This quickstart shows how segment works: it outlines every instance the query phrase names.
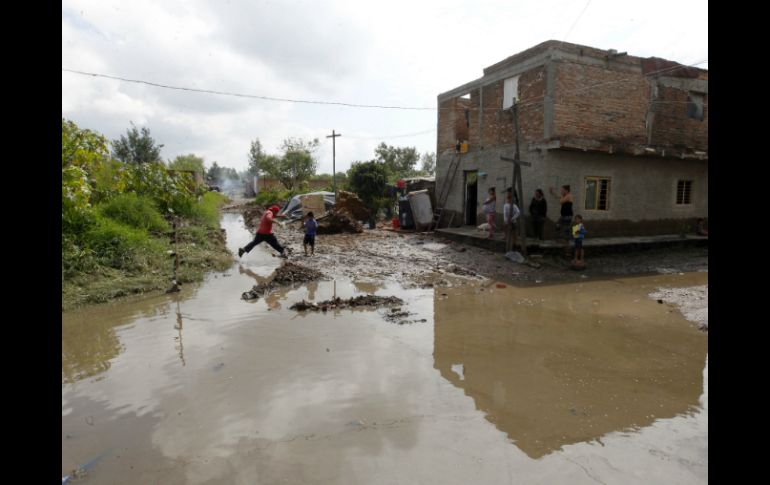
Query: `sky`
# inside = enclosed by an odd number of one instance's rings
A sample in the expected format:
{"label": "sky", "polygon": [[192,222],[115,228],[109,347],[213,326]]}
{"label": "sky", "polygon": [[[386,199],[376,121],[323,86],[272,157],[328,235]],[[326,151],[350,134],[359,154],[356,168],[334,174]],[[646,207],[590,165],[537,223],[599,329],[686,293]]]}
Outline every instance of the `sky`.
{"label": "sky", "polygon": [[[245,171],[251,142],[258,138],[268,153],[278,153],[282,141],[288,137],[317,138],[322,142],[316,154],[319,174],[332,172],[332,129],[343,136],[336,138],[336,171],[346,171],[354,161],[373,159],[376,145],[415,146],[420,153],[436,151],[437,95],[482,76],[483,68],[547,40],[559,40],[646,57],[655,56],[708,69],[708,0],[574,0],[469,0],[391,0],[387,1],[347,0],[268,1],[252,0],[130,0],[62,0],[62,116],[113,140],[125,134],[131,124],[148,127],[166,161],[191,152],[205,159],[207,167],[214,163]],[[73,73],[65,69],[171,86],[275,98],[431,109],[384,109],[286,102],[177,90]]]}

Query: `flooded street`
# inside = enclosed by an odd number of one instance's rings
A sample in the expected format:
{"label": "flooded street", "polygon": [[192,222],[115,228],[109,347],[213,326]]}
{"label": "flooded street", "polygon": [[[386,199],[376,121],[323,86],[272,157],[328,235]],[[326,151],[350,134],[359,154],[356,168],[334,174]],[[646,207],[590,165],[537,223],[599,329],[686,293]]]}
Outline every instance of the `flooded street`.
{"label": "flooded street", "polygon": [[[395,484],[604,483],[642,484],[659,483],[698,484],[708,482],[708,335],[686,320],[675,306],[647,297],[661,287],[690,287],[708,284],[708,272],[657,275],[524,288],[474,284],[432,288],[404,287],[394,276],[384,279],[346,277],[282,289],[254,301],[242,301],[241,294],[269,276],[282,261],[263,243],[224,273],[212,273],[199,285],[185,285],[180,293],[101,305],[62,314],[62,476],[98,457],[81,483]],[[388,308],[299,313],[288,308],[302,299],[315,301],[371,294],[401,297],[413,323],[401,325],[385,320]],[[229,249],[234,252],[251,239],[239,214],[222,214]]]}

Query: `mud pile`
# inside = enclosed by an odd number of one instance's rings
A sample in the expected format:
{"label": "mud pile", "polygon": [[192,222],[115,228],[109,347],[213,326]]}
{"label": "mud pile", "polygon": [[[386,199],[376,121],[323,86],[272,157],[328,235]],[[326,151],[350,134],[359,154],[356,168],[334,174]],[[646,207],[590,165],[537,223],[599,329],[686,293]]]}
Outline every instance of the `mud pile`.
{"label": "mud pile", "polygon": [[400,298],[392,296],[361,295],[347,299],[336,298],[331,300],[327,300],[317,303],[310,302],[303,300],[291,306],[290,309],[298,311],[326,311],[332,309],[339,309],[357,307],[376,307],[392,305],[401,305],[403,302]]}
{"label": "mud pile", "polygon": [[352,218],[358,221],[363,221],[367,220],[371,217],[371,213],[364,205],[360,198],[355,193],[339,190],[335,207],[335,212],[338,212],[350,214]]}
{"label": "mud pile", "polygon": [[303,283],[318,280],[325,276],[319,271],[290,262],[286,262],[276,270],[274,276],[269,282],[256,285],[250,290],[242,294],[242,299],[249,300],[259,298],[269,291],[282,286],[292,285],[296,283]]}
{"label": "mud pile", "polygon": [[363,232],[363,227],[351,214],[345,211],[335,211],[318,220],[317,234],[359,233]]}

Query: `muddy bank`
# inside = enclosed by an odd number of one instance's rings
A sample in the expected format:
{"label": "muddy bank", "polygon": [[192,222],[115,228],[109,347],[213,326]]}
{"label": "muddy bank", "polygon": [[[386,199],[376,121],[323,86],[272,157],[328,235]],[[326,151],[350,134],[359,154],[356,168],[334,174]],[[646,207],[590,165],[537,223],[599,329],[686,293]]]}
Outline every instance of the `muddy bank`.
{"label": "muddy bank", "polygon": [[660,303],[667,303],[675,305],[686,319],[696,324],[700,330],[708,331],[708,285],[683,288],[660,288],[656,291],[650,294],[649,297],[656,300]]}
{"label": "muddy bank", "polygon": [[396,278],[406,287],[451,287],[460,284],[478,283],[488,278],[518,285],[533,285],[580,281],[593,278],[603,278],[632,275],[708,271],[708,248],[671,249],[638,251],[626,254],[612,254],[594,258],[587,254],[587,267],[580,272],[569,269],[569,260],[556,257],[532,255],[526,263],[515,263],[506,259],[503,254],[450,241],[431,233],[400,233],[380,228],[356,234],[317,235],[314,257],[305,257],[302,245],[303,232],[300,228],[289,225],[284,227],[274,226],[279,241],[293,251],[293,257],[309,267],[325,271],[332,277],[344,276],[354,278],[376,280],[383,278]]}
{"label": "muddy bank", "polygon": [[402,304],[404,302],[400,298],[393,296],[362,295],[347,299],[337,298],[326,300],[316,303],[303,300],[292,305],[290,309],[297,311],[321,311],[325,312],[332,309],[339,309],[361,307],[366,307],[375,308],[385,306]]}
{"label": "muddy bank", "polygon": [[300,283],[306,283],[318,280],[324,278],[324,274],[314,269],[305,267],[291,262],[286,262],[277,269],[269,282],[256,284],[252,289],[242,294],[242,299],[249,300],[258,298],[262,296],[267,292],[271,291],[280,287],[288,286]]}

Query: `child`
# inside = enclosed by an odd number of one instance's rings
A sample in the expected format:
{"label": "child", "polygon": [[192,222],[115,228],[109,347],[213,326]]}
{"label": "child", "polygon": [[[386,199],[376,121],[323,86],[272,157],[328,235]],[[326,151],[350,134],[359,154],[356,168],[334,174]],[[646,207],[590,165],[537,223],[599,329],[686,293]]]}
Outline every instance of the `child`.
{"label": "child", "polygon": [[584,259],[583,240],[587,231],[586,230],[583,224],[583,219],[581,215],[576,215],[574,218],[574,224],[572,227],[572,234],[574,241],[575,254],[572,263],[576,266],[580,266],[584,265]]}
{"label": "child", "polygon": [[314,215],[312,211],[307,213],[305,223],[304,221],[303,225],[305,229],[305,234],[303,242],[304,251],[306,256],[308,256],[308,248],[307,250],[308,243],[311,247],[311,255],[314,255],[315,239],[316,233],[318,226],[318,222],[314,219]]}
{"label": "child", "polygon": [[506,241],[510,241],[510,247],[507,247],[507,250],[512,250],[515,248],[517,241],[517,224],[520,213],[518,206],[514,203],[511,189],[506,190],[506,201],[504,205],[504,226],[506,231],[506,235],[511,235]]}
{"label": "child", "polygon": [[489,196],[485,201],[483,205],[483,212],[486,214],[488,227],[489,232],[488,239],[492,239],[495,227],[495,214],[496,198],[495,187],[491,187],[488,192]]}

